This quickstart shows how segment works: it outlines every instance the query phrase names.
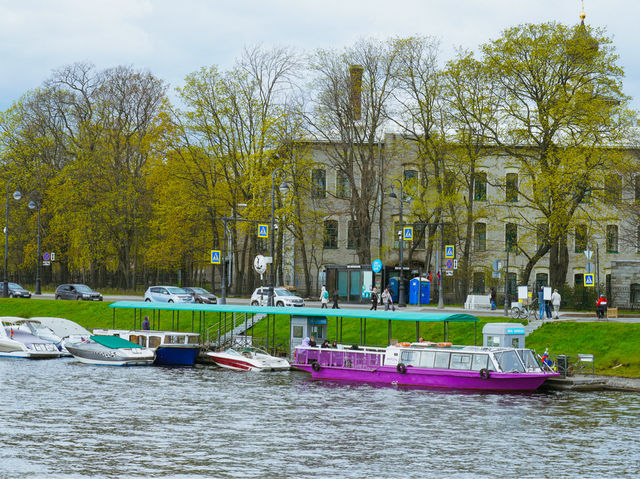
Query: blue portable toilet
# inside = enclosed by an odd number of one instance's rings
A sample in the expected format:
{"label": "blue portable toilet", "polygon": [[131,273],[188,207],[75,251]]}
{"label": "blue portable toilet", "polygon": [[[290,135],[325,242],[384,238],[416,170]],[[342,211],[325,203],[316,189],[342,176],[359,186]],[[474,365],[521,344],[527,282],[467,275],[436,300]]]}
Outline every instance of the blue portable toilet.
{"label": "blue portable toilet", "polygon": [[430,300],[430,283],[428,279],[423,277],[421,278],[416,277],[410,281],[409,292],[409,304],[415,305],[420,304],[429,304]]}
{"label": "blue portable toilet", "polygon": [[398,303],[399,293],[399,282],[398,278],[394,277],[389,279],[389,284],[391,291],[392,298],[393,302],[397,304]]}

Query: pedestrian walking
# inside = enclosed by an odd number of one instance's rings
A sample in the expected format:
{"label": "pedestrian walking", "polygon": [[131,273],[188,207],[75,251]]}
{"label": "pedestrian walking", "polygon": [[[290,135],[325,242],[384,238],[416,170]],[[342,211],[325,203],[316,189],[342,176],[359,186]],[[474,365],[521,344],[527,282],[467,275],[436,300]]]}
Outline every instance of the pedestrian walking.
{"label": "pedestrian walking", "polygon": [[496,291],[494,287],[491,287],[490,294],[490,300],[491,310],[496,310],[497,308],[497,295]]}
{"label": "pedestrian walking", "polygon": [[596,308],[597,318],[603,319],[605,315],[607,310],[607,300],[605,296],[601,295],[598,299],[596,303]]}
{"label": "pedestrian walking", "polygon": [[333,302],[332,309],[340,309],[338,303],[339,299],[339,295],[337,290],[334,290],[333,297]]}
{"label": "pedestrian walking", "polygon": [[377,310],[378,301],[377,288],[376,290],[375,286],[371,292],[371,306],[370,310]]}
{"label": "pedestrian walking", "polygon": [[388,288],[385,288],[381,295],[381,297],[384,308],[385,311],[389,310],[389,306],[390,294]]}
{"label": "pedestrian walking", "polygon": [[552,295],[551,300],[553,307],[553,317],[556,319],[560,318],[559,317],[559,310],[561,302],[561,295],[559,294],[557,289],[554,289],[554,291]]}
{"label": "pedestrian walking", "polygon": [[538,316],[540,320],[544,319],[545,310],[544,291],[544,286],[541,285],[538,294],[539,315]]}
{"label": "pedestrian walking", "polygon": [[329,294],[324,285],[322,287],[320,296],[321,308],[324,309],[328,308],[329,296]]}

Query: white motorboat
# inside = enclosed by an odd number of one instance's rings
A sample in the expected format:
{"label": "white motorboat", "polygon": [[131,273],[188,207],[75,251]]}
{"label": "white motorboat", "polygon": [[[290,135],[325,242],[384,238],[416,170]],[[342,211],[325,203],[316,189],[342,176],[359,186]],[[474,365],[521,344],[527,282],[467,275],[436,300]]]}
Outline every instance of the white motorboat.
{"label": "white motorboat", "polygon": [[54,331],[40,323],[40,321],[31,318],[29,319],[24,319],[16,320],[11,324],[15,327],[14,331],[20,331],[31,334],[40,338],[41,339],[54,343],[60,352],[64,355],[70,356],[70,355],[63,346],[63,338],[57,335]]}
{"label": "white motorboat", "polygon": [[0,317],[0,357],[39,359],[49,359],[58,358],[62,355],[54,342],[42,338],[20,329],[20,321],[24,321],[26,318],[10,317]]}
{"label": "white motorboat", "polygon": [[290,369],[290,364],[286,359],[273,356],[261,349],[253,347],[243,347],[238,349],[230,348],[220,352],[209,351],[205,353],[205,356],[214,361],[218,366],[238,371],[281,371]]}
{"label": "white motorboat", "polygon": [[28,321],[38,322],[43,328],[47,328],[53,332],[57,337],[61,338],[61,351],[66,354],[71,355],[71,354],[67,352],[65,345],[68,342],[76,342],[88,339],[92,334],[89,330],[70,320],[58,317],[31,317]]}
{"label": "white motorboat", "polygon": [[86,340],[66,343],[65,345],[68,351],[77,359],[83,363],[95,365],[124,366],[136,366],[149,365],[153,364],[155,357],[155,353],[152,349],[141,346],[116,336],[110,336],[92,335]]}

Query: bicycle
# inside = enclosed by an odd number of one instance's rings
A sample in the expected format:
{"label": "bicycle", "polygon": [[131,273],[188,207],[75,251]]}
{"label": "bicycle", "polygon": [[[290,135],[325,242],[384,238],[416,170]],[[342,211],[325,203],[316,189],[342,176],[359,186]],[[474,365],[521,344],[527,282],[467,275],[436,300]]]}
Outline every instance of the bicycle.
{"label": "bicycle", "polygon": [[519,305],[511,308],[510,314],[513,319],[518,319],[527,320],[527,324],[531,321],[531,317],[533,314],[534,319],[537,320],[539,319],[539,310],[537,306],[537,300],[535,299],[529,304],[525,304],[519,303]]}

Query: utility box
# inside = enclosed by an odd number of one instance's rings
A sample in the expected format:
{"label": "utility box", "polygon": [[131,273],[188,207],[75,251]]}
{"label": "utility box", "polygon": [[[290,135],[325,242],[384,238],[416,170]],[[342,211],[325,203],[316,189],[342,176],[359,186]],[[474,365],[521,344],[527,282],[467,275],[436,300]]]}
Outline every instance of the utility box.
{"label": "utility box", "polygon": [[308,316],[300,315],[292,315],[291,318],[290,345],[290,354],[292,358],[296,347],[300,345],[305,337],[309,338],[313,336],[318,346],[327,338],[327,318],[325,317]]}
{"label": "utility box", "polygon": [[429,304],[430,300],[430,281],[426,278],[417,278],[417,277],[410,280],[409,284],[409,304],[415,305],[420,304]]}
{"label": "utility box", "polygon": [[502,347],[525,348],[525,330],[523,325],[516,323],[487,323],[483,328],[483,346],[496,347]]}

